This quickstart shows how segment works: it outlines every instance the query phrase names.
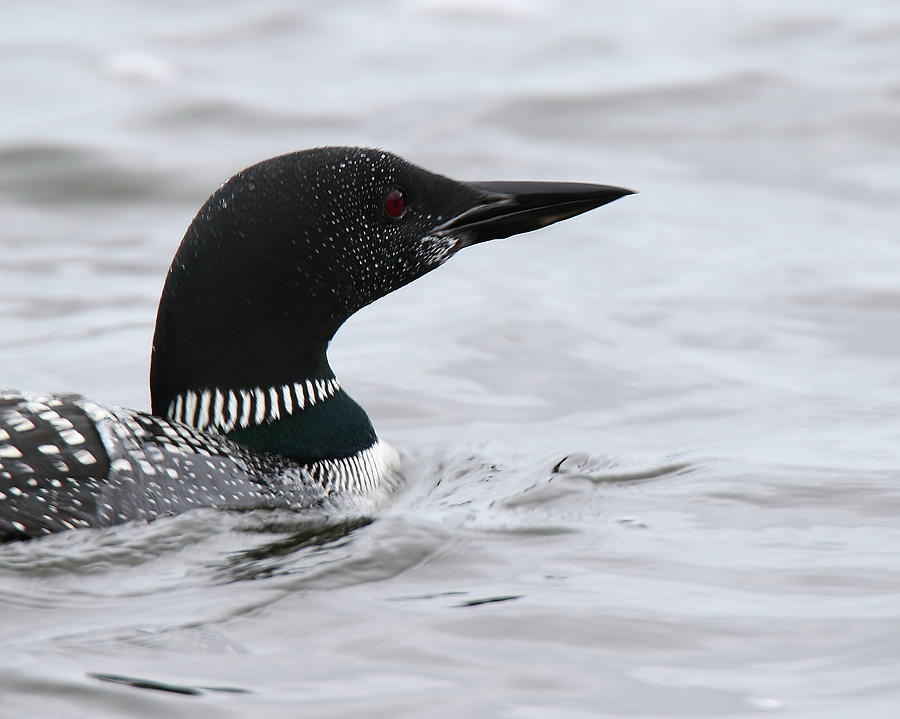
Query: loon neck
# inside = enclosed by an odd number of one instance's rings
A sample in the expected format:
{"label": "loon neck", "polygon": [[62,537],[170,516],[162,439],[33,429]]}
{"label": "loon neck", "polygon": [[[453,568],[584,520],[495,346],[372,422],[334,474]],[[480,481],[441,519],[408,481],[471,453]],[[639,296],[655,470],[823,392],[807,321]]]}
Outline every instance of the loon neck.
{"label": "loon neck", "polygon": [[279,385],[222,389],[218,388],[190,390],[175,395],[166,408],[166,416],[170,419],[190,425],[202,430],[210,429],[225,434],[252,426],[268,424],[304,411],[340,393],[341,389],[334,376],[327,378],[306,379]]}
{"label": "loon neck", "polygon": [[278,385],[246,388],[204,388],[180,393],[171,400],[165,413],[168,418],[203,430],[217,432],[255,451],[280,455],[304,464],[349,457],[374,445],[377,437],[370,421],[363,409],[343,391],[335,378],[331,376],[304,379]]}
{"label": "loon neck", "polygon": [[256,451],[284,456],[304,464],[346,458],[372,447],[377,441],[377,436],[365,411],[348,395],[339,388],[335,394],[294,413],[271,422],[242,427],[227,433],[229,438]]}

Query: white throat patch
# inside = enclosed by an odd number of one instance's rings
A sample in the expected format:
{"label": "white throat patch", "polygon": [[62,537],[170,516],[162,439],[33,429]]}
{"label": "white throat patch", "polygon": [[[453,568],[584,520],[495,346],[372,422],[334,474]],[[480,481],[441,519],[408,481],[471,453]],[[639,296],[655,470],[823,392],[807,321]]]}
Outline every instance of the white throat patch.
{"label": "white throat patch", "polygon": [[340,391],[340,386],[335,378],[300,381],[280,386],[222,390],[218,389],[191,390],[177,395],[170,403],[166,412],[166,418],[204,430],[213,430],[225,434],[235,429],[265,424],[296,413],[330,398]]}

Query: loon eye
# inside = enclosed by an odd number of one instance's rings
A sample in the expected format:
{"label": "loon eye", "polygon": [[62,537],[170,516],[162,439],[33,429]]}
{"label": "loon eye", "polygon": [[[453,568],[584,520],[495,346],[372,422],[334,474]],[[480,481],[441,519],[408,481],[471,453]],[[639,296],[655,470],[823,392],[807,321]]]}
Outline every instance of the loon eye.
{"label": "loon eye", "polygon": [[384,208],[387,215],[392,218],[399,219],[405,214],[407,209],[403,193],[396,189],[391,191],[385,196],[384,203]]}

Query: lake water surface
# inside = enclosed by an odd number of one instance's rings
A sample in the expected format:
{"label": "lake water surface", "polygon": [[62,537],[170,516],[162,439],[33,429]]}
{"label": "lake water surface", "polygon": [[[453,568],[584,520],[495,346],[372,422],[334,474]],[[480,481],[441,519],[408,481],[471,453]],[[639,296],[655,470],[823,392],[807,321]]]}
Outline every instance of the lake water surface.
{"label": "lake water surface", "polygon": [[[421,0],[404,2],[120,3],[89,0],[67,5],[31,3],[0,9],[0,212],[0,385],[36,392],[79,392],[103,402],[147,409],[148,354],[156,303],[168,263],[196,208],[232,172],[268,156],[325,143],[382,146],[430,169],[462,179],[582,180],[635,187],[640,194],[544,231],[466,250],[437,272],[360,312],[338,335],[329,357],[344,386],[368,410],[382,437],[402,451],[408,487],[382,515],[327,523],[286,513],[228,514],[205,510],[144,525],[74,532],[0,548],[0,717],[716,717],[900,717],[900,5],[890,0],[618,3],[569,0]],[[101,681],[93,675],[122,675],[197,693],[183,695]]]}

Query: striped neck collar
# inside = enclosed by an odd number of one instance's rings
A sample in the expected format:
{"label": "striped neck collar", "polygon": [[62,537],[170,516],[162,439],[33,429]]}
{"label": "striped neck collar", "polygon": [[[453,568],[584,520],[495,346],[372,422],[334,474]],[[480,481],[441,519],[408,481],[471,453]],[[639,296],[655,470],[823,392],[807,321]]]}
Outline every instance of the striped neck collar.
{"label": "striped neck collar", "polygon": [[326,379],[308,379],[278,386],[232,389],[224,390],[219,388],[187,391],[176,395],[167,407],[166,418],[203,430],[215,431],[224,435],[236,429],[264,425],[294,415],[339,393],[342,389],[334,377]]}

